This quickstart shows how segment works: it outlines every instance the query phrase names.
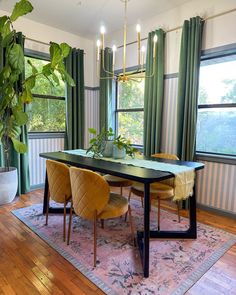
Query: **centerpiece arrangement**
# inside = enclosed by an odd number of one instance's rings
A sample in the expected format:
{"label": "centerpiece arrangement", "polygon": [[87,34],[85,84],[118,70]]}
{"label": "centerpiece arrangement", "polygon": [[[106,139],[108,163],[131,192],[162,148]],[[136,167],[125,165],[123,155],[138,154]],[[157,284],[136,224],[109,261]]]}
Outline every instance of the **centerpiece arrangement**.
{"label": "centerpiece arrangement", "polygon": [[90,145],[88,149],[87,148],[87,153],[92,153],[93,157],[112,157],[117,159],[121,158],[125,158],[126,154],[127,155],[133,158],[138,150],[134,147],[132,145],[130,140],[125,138],[124,136],[118,135],[116,138],[112,128],[107,129],[109,130],[102,129],[100,133],[97,133],[97,130],[93,128],[89,128],[88,130],[93,136],[89,143]]}

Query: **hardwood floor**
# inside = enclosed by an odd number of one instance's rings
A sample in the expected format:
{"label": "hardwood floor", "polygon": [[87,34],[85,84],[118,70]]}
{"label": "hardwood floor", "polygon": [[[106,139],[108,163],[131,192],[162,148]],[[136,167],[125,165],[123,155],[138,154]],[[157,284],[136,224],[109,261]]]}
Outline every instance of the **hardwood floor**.
{"label": "hardwood floor", "polygon": [[[24,295],[45,294],[84,294],[88,295],[93,294],[103,294],[103,292],[87,279],[67,261],[43,241],[26,226],[11,214],[11,210],[33,204],[42,202],[43,197],[41,189],[22,196],[18,198],[11,204],[0,206],[0,294],[5,294],[9,295],[14,294]],[[186,293],[189,295],[201,295],[236,294],[236,244]],[[217,227],[221,228],[232,233],[236,234],[236,220],[216,215],[202,210],[197,211],[198,221]],[[167,202],[163,206],[170,210],[171,208]],[[186,212],[182,211],[181,214],[186,216]]]}

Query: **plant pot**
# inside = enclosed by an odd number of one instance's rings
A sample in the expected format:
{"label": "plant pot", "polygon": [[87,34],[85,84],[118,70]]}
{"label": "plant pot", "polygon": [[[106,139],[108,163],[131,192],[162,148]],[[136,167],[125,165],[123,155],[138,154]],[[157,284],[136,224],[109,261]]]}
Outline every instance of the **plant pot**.
{"label": "plant pot", "polygon": [[105,148],[102,154],[103,154],[104,157],[112,157],[113,155],[113,141],[109,140],[108,139],[105,143]]}
{"label": "plant pot", "polygon": [[18,182],[17,169],[11,166],[9,171],[5,171],[5,168],[0,167],[0,204],[1,205],[12,202],[16,195],[18,186]]}
{"label": "plant pot", "polygon": [[123,148],[119,149],[115,144],[113,147],[113,158],[118,159],[124,159],[126,155],[126,151],[125,148]]}

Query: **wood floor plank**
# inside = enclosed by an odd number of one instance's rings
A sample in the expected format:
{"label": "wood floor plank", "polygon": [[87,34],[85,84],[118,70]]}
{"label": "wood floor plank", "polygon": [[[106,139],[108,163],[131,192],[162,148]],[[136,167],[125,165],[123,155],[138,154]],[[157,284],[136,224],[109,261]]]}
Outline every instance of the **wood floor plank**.
{"label": "wood floor plank", "polygon": [[[28,295],[41,294],[46,295],[50,294],[81,295],[100,295],[104,294],[101,290],[85,277],[72,265],[41,239],[11,213],[11,210],[31,205],[37,203],[42,203],[43,197],[43,193],[41,189],[19,197],[11,204],[0,206],[0,229],[1,233],[0,252],[0,295]],[[236,295],[236,244],[228,252],[219,259],[216,263],[186,294],[191,295],[212,295],[223,294]],[[236,234],[236,220],[221,216],[202,210],[197,210],[197,215],[198,221],[227,231]],[[162,207],[172,212],[176,212],[175,206],[168,202],[163,202]],[[181,216],[188,216],[188,212],[181,210]],[[124,194],[128,196],[128,190],[124,190]]]}

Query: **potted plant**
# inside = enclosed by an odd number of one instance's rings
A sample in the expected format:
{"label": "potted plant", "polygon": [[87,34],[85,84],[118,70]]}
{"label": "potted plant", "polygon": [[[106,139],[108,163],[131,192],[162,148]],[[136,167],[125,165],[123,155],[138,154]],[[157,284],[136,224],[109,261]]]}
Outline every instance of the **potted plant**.
{"label": "potted plant", "polygon": [[114,135],[112,128],[111,127],[107,130],[104,129],[106,128],[102,128],[101,132],[98,134],[95,128],[89,128],[88,130],[94,137],[89,141],[90,146],[87,151],[87,153],[91,152],[93,155],[93,157],[100,157],[102,156],[107,157],[111,157],[113,152],[113,142],[111,139],[112,135],[113,137]]}
{"label": "potted plant", "polygon": [[113,142],[113,157],[117,159],[121,158],[125,158],[126,154],[133,158],[135,154],[138,150],[131,145],[131,141],[126,139],[126,138],[120,135],[118,137],[117,136]]}
{"label": "potted plant", "polygon": [[73,86],[74,82],[65,69],[63,59],[69,55],[70,47],[65,43],[60,44],[51,43],[50,48],[50,62],[43,67],[40,72],[29,60],[32,71],[31,75],[25,79],[23,78],[24,66],[24,53],[22,47],[17,41],[17,34],[14,28],[14,23],[18,18],[31,12],[34,8],[28,0],[21,0],[16,3],[10,16],[5,15],[0,18],[0,49],[2,49],[0,53],[0,59],[5,61],[1,69],[0,67],[0,140],[4,158],[4,166],[0,170],[0,204],[7,203],[13,200],[17,191],[17,173],[16,168],[10,166],[10,151],[12,147],[19,153],[27,153],[27,146],[18,139],[21,133],[21,127],[27,124],[28,120],[28,116],[25,110],[25,105],[31,103],[33,98],[32,94],[32,90],[39,76],[43,76],[52,83],[59,83],[56,73],[59,73],[64,81]]}

